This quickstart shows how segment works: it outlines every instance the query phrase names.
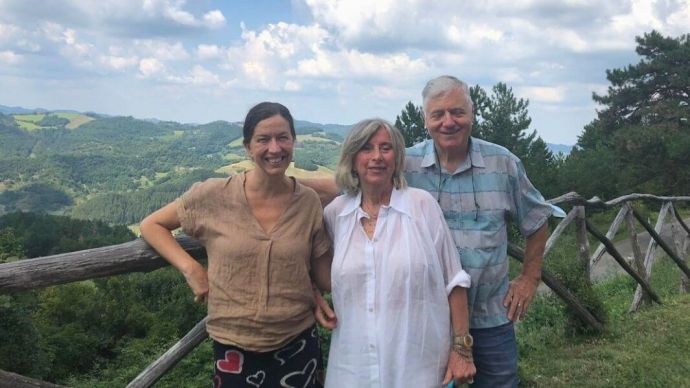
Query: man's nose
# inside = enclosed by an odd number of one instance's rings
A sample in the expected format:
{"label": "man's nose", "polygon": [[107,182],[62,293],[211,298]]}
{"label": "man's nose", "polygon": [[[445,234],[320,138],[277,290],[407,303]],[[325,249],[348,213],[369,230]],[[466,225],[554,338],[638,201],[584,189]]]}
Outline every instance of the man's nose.
{"label": "man's nose", "polygon": [[443,119],[443,125],[446,126],[451,126],[455,125],[452,114],[450,112],[446,111],[444,114]]}

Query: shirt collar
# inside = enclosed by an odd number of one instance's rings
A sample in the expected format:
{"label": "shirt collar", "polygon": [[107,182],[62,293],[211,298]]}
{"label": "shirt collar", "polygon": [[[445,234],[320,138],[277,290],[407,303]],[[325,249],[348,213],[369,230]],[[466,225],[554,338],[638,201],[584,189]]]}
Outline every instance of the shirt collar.
{"label": "shirt collar", "polygon": [[[466,158],[465,160],[458,168],[455,172],[458,173],[463,172],[470,169],[470,162],[472,163],[471,167],[483,168],[486,166],[478,142],[474,137],[470,137],[469,152],[472,154],[470,158]],[[428,140],[424,146],[424,155],[421,164],[421,168],[430,167],[436,165],[437,158],[433,140]]]}
{"label": "shirt collar", "polygon": [[358,209],[361,202],[361,191],[356,192],[358,193],[352,194],[346,194],[345,199],[345,204],[341,211],[338,215],[339,217],[346,216],[354,212]]}
{"label": "shirt collar", "polygon": [[[400,190],[394,188],[391,194],[389,205],[387,207],[391,208],[401,213],[411,216],[411,210],[409,200],[406,200],[404,193]],[[360,208],[362,194],[360,190],[355,194],[347,194],[346,202],[338,216],[340,217],[347,216],[354,212],[357,212]]]}

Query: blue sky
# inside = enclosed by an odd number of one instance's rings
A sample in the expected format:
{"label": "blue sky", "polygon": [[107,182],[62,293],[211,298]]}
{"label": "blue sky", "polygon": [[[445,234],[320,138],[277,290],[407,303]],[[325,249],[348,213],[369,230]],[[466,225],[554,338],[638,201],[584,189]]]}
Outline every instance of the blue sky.
{"label": "blue sky", "polygon": [[30,108],[67,109],[186,122],[204,123],[215,120],[241,121],[251,105],[266,100],[284,102],[298,119],[324,123],[350,124],[373,115],[393,120],[408,100],[421,105],[420,91],[427,79],[446,73],[489,89],[498,82],[506,82],[518,97],[529,99],[533,127],[547,142],[574,144],[585,125],[595,117],[597,106],[591,101],[592,92],[606,92],[605,69],[619,68],[637,62],[634,37],[655,29],[673,37],[690,32],[690,1],[488,0],[479,2],[408,0],[294,0],[290,1],[130,0],[69,1],[0,0],[0,104]]}

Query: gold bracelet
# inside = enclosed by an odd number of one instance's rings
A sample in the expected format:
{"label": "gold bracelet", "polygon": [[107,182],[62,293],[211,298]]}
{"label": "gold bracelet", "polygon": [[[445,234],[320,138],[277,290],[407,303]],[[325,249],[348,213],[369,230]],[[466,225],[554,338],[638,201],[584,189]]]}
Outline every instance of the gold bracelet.
{"label": "gold bracelet", "polygon": [[473,362],[473,357],[472,350],[459,346],[455,345],[457,346],[453,346],[453,351],[461,357],[469,361]]}

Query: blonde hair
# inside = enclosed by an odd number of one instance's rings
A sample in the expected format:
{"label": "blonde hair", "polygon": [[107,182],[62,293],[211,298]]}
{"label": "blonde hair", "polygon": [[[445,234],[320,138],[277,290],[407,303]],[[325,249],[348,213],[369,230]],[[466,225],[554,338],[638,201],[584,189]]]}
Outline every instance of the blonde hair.
{"label": "blonde hair", "polygon": [[405,149],[403,136],[398,129],[385,120],[378,118],[372,118],[363,120],[353,126],[347,136],[342,146],[339,161],[337,165],[335,177],[336,183],[340,189],[348,193],[357,193],[360,189],[360,181],[354,169],[354,160],[356,155],[367,143],[380,128],[384,128],[390,136],[395,158],[395,163],[393,177],[392,176],[394,188],[401,189],[407,186],[403,173],[405,158]]}

